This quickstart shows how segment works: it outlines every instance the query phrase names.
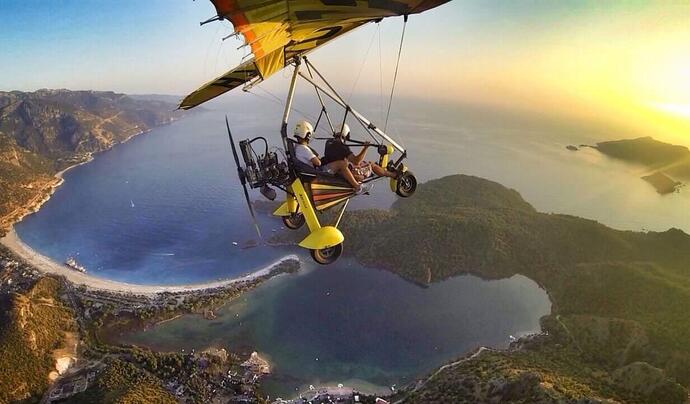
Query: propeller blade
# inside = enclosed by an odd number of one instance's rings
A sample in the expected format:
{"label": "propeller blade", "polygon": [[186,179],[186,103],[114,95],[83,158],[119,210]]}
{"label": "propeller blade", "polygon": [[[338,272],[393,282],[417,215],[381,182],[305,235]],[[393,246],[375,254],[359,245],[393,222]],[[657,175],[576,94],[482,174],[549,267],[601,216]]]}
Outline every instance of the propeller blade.
{"label": "propeller blade", "polygon": [[229,125],[227,114],[225,117],[226,126],[229,138],[231,145],[233,156],[237,167],[238,175],[242,185],[245,197],[249,211],[253,220],[253,223],[257,233],[260,240],[264,240],[263,239],[254,210],[253,209],[247,188],[246,184],[246,180],[243,169],[241,168],[239,159],[234,142]]}
{"label": "propeller blade", "polygon": [[253,220],[254,226],[258,235],[259,239],[263,241],[263,238],[256,218],[255,213],[252,206],[247,189],[246,184],[243,184],[243,188],[245,197],[251,216]]}
{"label": "propeller blade", "polygon": [[246,181],[243,170],[241,168],[239,159],[234,142],[229,125],[227,114],[225,117],[226,126],[232,150],[233,155],[236,165],[238,171],[238,175],[242,184],[244,185]]}

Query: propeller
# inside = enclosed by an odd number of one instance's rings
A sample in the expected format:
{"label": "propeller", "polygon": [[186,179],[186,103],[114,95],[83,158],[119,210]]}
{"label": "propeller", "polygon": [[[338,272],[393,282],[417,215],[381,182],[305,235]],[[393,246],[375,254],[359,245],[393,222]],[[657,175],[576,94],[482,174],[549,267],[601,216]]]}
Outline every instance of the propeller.
{"label": "propeller", "polygon": [[259,239],[263,241],[263,238],[250,200],[249,195],[246,184],[246,178],[244,170],[241,167],[239,159],[229,125],[227,114],[225,117],[226,126],[230,141],[232,149],[233,156],[236,164],[238,176],[242,185],[245,197],[249,211],[253,220],[254,226],[258,235]]}

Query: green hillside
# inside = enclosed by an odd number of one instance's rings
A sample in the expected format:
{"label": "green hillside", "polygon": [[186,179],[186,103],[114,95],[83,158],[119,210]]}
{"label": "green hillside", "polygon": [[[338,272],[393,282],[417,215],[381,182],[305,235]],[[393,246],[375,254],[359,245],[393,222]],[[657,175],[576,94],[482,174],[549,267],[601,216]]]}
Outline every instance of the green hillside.
{"label": "green hillside", "polygon": [[58,171],[80,162],[87,161],[92,154],[106,150],[132,136],[171,121],[179,113],[173,112],[175,104],[164,101],[159,97],[148,98],[143,96],[132,97],[112,92],[55,90],[39,90],[34,92],[0,92],[0,235],[19,218],[32,210],[46,198],[58,181],[54,176]]}
{"label": "green hillside", "polygon": [[596,148],[601,152],[609,156],[629,162],[641,164],[655,170],[659,170],[674,177],[682,177],[690,180],[690,150],[686,147],[678,145],[674,145],[658,141],[650,137],[641,137],[641,138],[602,142],[596,144]]}
{"label": "green hillside", "polygon": [[0,361],[8,372],[3,372],[4,376],[0,378],[0,404],[17,400],[38,401],[49,384],[49,374],[55,370],[55,362],[54,351],[64,347],[68,338],[67,333],[75,333],[76,327],[71,311],[63,305],[58,296],[60,289],[60,282],[53,278],[48,277],[38,280],[27,292],[4,297],[2,317],[0,324]]}
{"label": "green hillside", "polygon": [[[592,368],[604,373],[609,380],[605,389],[596,390],[601,394],[622,397],[626,389],[613,381],[613,374],[636,361],[641,361],[662,372],[664,380],[669,377],[687,387],[690,383],[690,317],[686,314],[690,303],[690,236],[677,229],[646,233],[614,230],[594,221],[566,215],[539,213],[520,197],[518,193],[493,182],[472,176],[456,175],[423,183],[412,198],[398,200],[389,212],[372,210],[352,212],[344,222],[343,230],[347,238],[347,250],[368,266],[387,269],[419,284],[427,284],[467,273],[490,279],[504,278],[517,274],[528,276],[547,290],[553,302],[553,318],[559,316],[560,321],[550,328],[555,333],[567,323],[570,336],[566,341],[582,338],[580,345],[567,346],[555,356],[523,353],[507,356],[513,362],[526,355],[539,363],[541,357],[547,374],[561,367],[567,368],[566,376],[572,378],[582,368]],[[620,360],[609,360],[604,356],[612,351],[606,339],[587,337],[592,333],[607,333],[608,328],[593,319],[600,319],[606,324],[612,321],[623,321],[644,337],[634,352]],[[590,386],[594,380],[589,376],[579,382]],[[517,366],[524,371],[529,367]]]}
{"label": "green hillside", "polygon": [[170,393],[165,390],[160,379],[139,368],[133,364],[116,359],[109,362],[106,368],[97,378],[94,385],[88,390],[69,399],[69,403],[80,404],[140,404],[157,403],[164,404],[169,403],[173,404],[179,402]]}

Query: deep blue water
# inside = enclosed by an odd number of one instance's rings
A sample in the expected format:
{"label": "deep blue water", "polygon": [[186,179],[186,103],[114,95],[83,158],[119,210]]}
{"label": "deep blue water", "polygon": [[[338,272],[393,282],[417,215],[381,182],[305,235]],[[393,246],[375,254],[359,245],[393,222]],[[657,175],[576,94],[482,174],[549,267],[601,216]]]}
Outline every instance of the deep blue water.
{"label": "deep blue water", "polygon": [[[284,255],[286,251],[279,248],[258,247],[244,250],[234,244],[257,239],[250,222],[229,152],[229,144],[225,133],[217,130],[222,124],[222,114],[200,114],[154,130],[97,156],[93,162],[75,168],[65,173],[65,182],[37,214],[28,217],[17,225],[17,232],[24,241],[40,252],[62,262],[72,254],[94,275],[117,280],[154,284],[168,284],[196,282],[236,276],[257,268]],[[267,233],[280,224],[263,214],[261,220]]]}

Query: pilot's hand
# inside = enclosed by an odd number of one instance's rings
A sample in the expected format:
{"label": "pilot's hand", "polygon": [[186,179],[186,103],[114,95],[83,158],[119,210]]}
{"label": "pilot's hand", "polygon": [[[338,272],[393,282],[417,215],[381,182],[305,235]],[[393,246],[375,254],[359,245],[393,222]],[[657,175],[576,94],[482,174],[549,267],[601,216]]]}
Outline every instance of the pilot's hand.
{"label": "pilot's hand", "polygon": [[372,145],[371,144],[369,141],[365,141],[364,143],[364,147],[368,147]]}

